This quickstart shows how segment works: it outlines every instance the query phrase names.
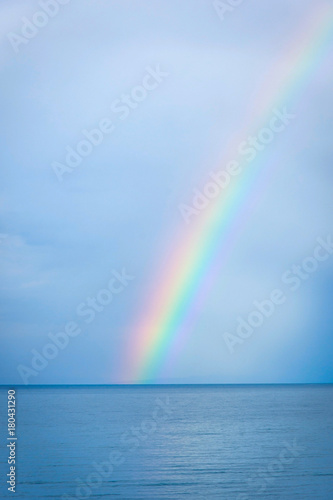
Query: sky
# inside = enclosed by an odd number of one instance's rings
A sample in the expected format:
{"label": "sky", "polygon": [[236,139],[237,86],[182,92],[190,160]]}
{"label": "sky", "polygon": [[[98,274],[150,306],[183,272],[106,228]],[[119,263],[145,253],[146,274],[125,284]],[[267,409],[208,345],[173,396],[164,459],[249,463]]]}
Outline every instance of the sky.
{"label": "sky", "polygon": [[[255,0],[246,0],[222,13],[211,0],[98,1],[63,1],[4,0],[0,3],[1,137],[1,214],[0,247],[1,281],[1,349],[0,384],[216,383],[333,383],[332,293],[333,257],[331,245],[333,204],[332,136],[333,104],[332,39],[323,46],[294,93],[275,101],[293,117],[260,151],[262,169],[267,179],[258,196],[257,182],[250,190],[251,210],[241,201],[230,223],[236,227],[242,210],[247,218],[223,265],[210,264],[214,278],[176,355],[166,348],[155,372],[140,378],[133,374],[127,355],[140,340],[136,326],[145,314],[154,317],[153,298],[163,292],[162,274],[174,280],[168,260],[182,249],[182,235],[191,234],[211,207],[236,186],[246,182],[243,171],[206,208],[193,210],[195,192],[203,192],[212,171],[224,170],[228,145],[237,139],[246,121],[245,139],[259,132],[253,117],[265,94],[277,80],[268,76],[285,64],[294,46],[306,36],[308,23],[330,3],[325,0],[273,0],[268,4]],[[246,321],[250,314],[277,289],[281,292],[280,303],[244,338],[236,334],[240,318]],[[268,124],[275,111],[268,106],[265,116]],[[300,265],[302,276],[295,280],[294,265]],[[244,170],[254,169],[256,164],[249,162]]]}

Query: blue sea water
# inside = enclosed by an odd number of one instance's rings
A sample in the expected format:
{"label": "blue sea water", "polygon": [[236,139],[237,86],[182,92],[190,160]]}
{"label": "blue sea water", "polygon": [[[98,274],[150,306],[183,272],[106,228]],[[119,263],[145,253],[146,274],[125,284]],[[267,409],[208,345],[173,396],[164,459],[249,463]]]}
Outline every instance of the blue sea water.
{"label": "blue sea water", "polygon": [[0,497],[22,499],[139,499],[219,499],[236,500],[259,499],[333,499],[333,386],[96,386],[16,387],[17,409],[17,485],[15,494],[7,491],[6,478],[8,467],[6,407],[8,386],[0,389],[0,432],[1,474]]}

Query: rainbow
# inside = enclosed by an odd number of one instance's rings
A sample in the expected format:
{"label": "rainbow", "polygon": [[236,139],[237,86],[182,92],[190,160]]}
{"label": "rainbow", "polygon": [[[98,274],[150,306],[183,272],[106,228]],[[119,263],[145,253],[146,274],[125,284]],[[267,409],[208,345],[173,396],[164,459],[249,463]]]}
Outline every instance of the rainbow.
{"label": "rainbow", "polygon": [[284,107],[298,98],[310,75],[326,54],[332,40],[333,8],[325,4],[313,12],[293,44],[287,45],[285,54],[264,79],[264,83],[257,93],[259,97],[250,107],[242,129],[229,146],[224,158],[223,165],[230,161],[239,159],[238,164],[244,167],[241,174],[233,179],[228,187],[198,216],[186,228],[186,232],[177,236],[178,244],[174,245],[169,262],[163,262],[163,272],[158,272],[155,286],[148,294],[146,305],[132,327],[125,351],[122,370],[122,379],[134,383],[143,383],[147,381],[157,381],[165,369],[167,374],[172,367],[177,355],[183,348],[215,278],[219,274],[256,205],[267,189],[267,185],[278,167],[270,162],[270,168],[267,168],[267,153],[265,149],[251,164],[237,153],[238,145],[250,135],[264,126],[272,115],[272,109]]}

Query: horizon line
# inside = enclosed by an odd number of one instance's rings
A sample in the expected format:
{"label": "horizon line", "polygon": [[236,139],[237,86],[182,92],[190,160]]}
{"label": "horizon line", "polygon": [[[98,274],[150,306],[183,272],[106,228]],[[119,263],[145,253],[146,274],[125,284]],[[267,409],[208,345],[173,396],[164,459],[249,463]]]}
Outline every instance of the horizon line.
{"label": "horizon line", "polygon": [[172,386],[293,386],[316,385],[333,385],[333,382],[301,382],[297,383],[291,382],[287,382],[283,383],[120,383],[116,384],[108,383],[73,383],[35,384],[8,384],[0,383],[0,387],[64,387],[128,387],[149,387]]}

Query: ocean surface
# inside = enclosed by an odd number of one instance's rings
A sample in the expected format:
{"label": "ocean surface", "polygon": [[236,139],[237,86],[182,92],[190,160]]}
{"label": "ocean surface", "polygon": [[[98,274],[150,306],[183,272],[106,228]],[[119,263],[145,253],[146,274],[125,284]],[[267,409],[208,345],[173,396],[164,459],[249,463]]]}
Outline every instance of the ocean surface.
{"label": "ocean surface", "polygon": [[16,387],[17,413],[17,434],[16,457],[17,482],[15,494],[7,491],[6,476],[8,472],[7,423],[7,387],[0,388],[0,467],[1,479],[0,498],[33,499],[146,499],[219,499],[236,500],[259,499],[333,500],[333,386],[84,386],[32,387]]}

